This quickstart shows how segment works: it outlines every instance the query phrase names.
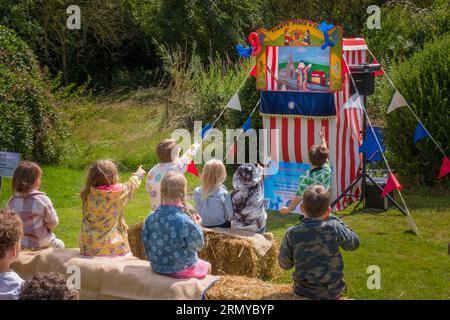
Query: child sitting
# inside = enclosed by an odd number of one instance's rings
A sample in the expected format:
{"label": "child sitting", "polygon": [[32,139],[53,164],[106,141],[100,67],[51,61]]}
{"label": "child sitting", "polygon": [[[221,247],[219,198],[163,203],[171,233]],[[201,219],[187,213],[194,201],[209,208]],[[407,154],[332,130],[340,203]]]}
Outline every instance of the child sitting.
{"label": "child sitting", "polygon": [[146,254],[150,262],[153,271],[177,278],[193,278],[204,279],[211,269],[211,264],[198,258],[198,252],[204,245],[203,231],[200,226],[201,222],[201,218],[197,213],[192,220],[187,213],[184,200],[186,195],[186,189],[187,183],[185,177],[180,173],[172,171],[165,175],[161,182],[161,197],[162,203],[157,210],[148,216],[144,224],[142,232],[142,238]]}
{"label": "child sitting", "polygon": [[39,191],[41,186],[42,170],[36,163],[29,161],[21,161],[19,165],[14,172],[12,180],[12,187],[14,194],[9,200],[6,207],[12,210],[22,219],[24,235],[22,239],[22,247],[28,249],[40,249],[49,247],[64,248],[64,242],[56,238],[52,231],[58,225],[59,219],[51,201],[44,192]]}
{"label": "child sitting", "polygon": [[10,265],[17,257],[21,249],[20,241],[22,236],[22,222],[18,216],[13,212],[6,209],[0,210],[0,300],[17,300],[19,295],[21,285],[24,281],[19,275],[10,269]]}
{"label": "child sitting", "polygon": [[196,208],[202,218],[203,226],[207,228],[212,228],[216,227],[227,228],[231,228],[231,221],[233,217],[233,211],[230,194],[223,184],[227,175],[225,167],[222,161],[213,159],[205,163],[201,177],[201,187],[197,187],[194,192]]}
{"label": "child sitting", "polygon": [[79,238],[80,250],[81,254],[85,256],[105,256],[109,257],[131,255],[127,232],[128,228],[125,222],[124,215],[124,210],[129,200],[133,198],[146,172],[140,167],[133,173],[128,181],[124,183],[119,183],[118,171],[114,163],[108,160],[98,160],[90,167],[85,188],[81,193],[83,216],[81,230]]}
{"label": "child sitting", "polygon": [[233,206],[234,214],[231,224],[231,227],[235,229],[243,229],[256,232],[261,234],[265,232],[265,228],[267,217],[264,205],[263,186],[263,169],[260,165],[256,166],[250,163],[247,163],[240,166],[233,175],[233,186],[235,190],[232,192],[231,197]]}
{"label": "child sitting", "polygon": [[159,163],[154,166],[148,173],[146,184],[146,189],[150,197],[150,207],[151,211],[156,210],[161,203],[160,188],[160,182],[164,175],[169,171],[176,171],[184,174],[186,171],[189,164],[193,159],[201,144],[195,143],[180,157],[179,154],[180,148],[173,139],[165,139],[157,145],[156,152]]}
{"label": "child sitting", "polygon": [[68,287],[65,279],[61,275],[57,273],[52,272],[50,273],[36,273],[31,280],[25,281],[20,291],[19,300],[78,300],[78,292],[75,290]]}
{"label": "child sitting", "polygon": [[294,281],[294,291],[299,295],[315,299],[337,299],[345,289],[345,283],[343,277],[344,263],[339,247],[345,250],[356,250],[360,244],[356,234],[338,218],[330,214],[330,194],[323,186],[317,185],[307,189],[303,195],[302,210],[306,213],[302,224],[287,229],[280,248],[278,260],[281,267],[286,270],[296,267],[292,276]]}
{"label": "child sitting", "polygon": [[[320,132],[321,140],[321,144],[312,146],[309,151],[309,158],[311,166],[311,169],[306,171],[300,175],[296,196],[290,203],[288,207],[282,207],[280,210],[280,214],[284,215],[291,212],[301,203],[303,192],[309,187],[317,184],[322,185],[329,191],[331,183],[331,170],[327,162],[329,153],[325,137],[325,130],[323,127]],[[299,218],[302,219],[303,215]]]}

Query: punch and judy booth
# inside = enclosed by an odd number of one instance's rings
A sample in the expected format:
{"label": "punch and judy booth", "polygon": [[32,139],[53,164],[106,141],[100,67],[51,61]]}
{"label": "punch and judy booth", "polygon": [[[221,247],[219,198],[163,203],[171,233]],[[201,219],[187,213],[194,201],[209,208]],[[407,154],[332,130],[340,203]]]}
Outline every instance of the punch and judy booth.
{"label": "punch and judy booth", "polygon": [[[261,113],[264,129],[278,129],[278,134],[270,134],[269,139],[271,163],[276,162],[279,168],[277,174],[266,176],[265,187],[266,207],[276,211],[282,206],[286,206],[296,191],[298,175],[309,167],[308,150],[312,145],[320,143],[320,131],[323,126],[326,131],[326,139],[330,150],[329,163],[333,172],[331,189],[333,198],[337,198],[352,182],[359,175],[361,159],[358,149],[361,142],[361,133],[363,112],[361,106],[350,102],[350,78],[348,72],[349,66],[366,63],[366,47],[364,39],[344,39],[342,28],[324,23],[320,24],[302,20],[296,20],[283,23],[269,30],[260,29],[248,36],[256,54],[256,83],[261,95]],[[352,195],[360,195],[360,185],[356,184],[349,196],[343,197],[336,205],[336,210],[341,210],[352,202]]]}

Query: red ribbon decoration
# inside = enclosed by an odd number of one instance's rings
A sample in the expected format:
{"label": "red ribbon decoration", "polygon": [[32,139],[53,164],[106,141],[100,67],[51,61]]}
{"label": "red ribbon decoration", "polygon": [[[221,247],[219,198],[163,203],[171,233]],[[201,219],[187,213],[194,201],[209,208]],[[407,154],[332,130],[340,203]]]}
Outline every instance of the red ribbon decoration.
{"label": "red ribbon decoration", "polygon": [[255,56],[259,54],[262,49],[262,47],[259,40],[259,37],[258,33],[254,32],[253,32],[249,34],[248,39],[248,40],[251,45],[253,49],[252,52],[252,56]]}

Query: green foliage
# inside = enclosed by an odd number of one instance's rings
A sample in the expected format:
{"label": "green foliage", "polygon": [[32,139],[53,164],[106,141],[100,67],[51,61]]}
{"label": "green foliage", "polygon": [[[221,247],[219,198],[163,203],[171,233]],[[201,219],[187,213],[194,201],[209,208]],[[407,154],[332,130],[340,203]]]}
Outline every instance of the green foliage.
{"label": "green foliage", "polygon": [[268,13],[264,9],[265,0],[161,0],[157,1],[151,0],[130,0],[136,18],[146,35],[155,38],[160,43],[171,46],[180,45],[188,45],[191,50],[194,42],[197,46],[197,53],[203,62],[207,63],[218,55],[223,56],[229,54],[236,56],[234,52],[234,45],[245,40],[249,33],[262,25]]}
{"label": "green foliage", "polygon": [[[450,83],[450,58],[448,54],[450,50],[450,33],[442,38],[425,45],[424,49],[416,53],[408,60],[401,64],[393,64],[391,73],[393,81],[424,125],[445,150],[448,155],[450,151],[450,112],[449,105]],[[416,145],[413,144],[414,130],[418,123],[405,106],[386,115],[386,138],[389,151],[389,156],[398,172],[410,176],[416,176],[419,184],[432,184],[436,182],[443,156],[429,137],[418,141]],[[384,105],[388,106],[393,94],[393,90],[386,81],[382,89],[382,101]]]}
{"label": "green foliage", "polygon": [[65,127],[60,119],[58,114],[50,104],[52,97],[49,84],[40,69],[36,59],[26,44],[16,36],[14,32],[0,25],[0,150],[14,151],[21,153],[23,157],[36,160],[43,163],[50,163],[58,161],[62,151],[64,138],[66,134]]}
{"label": "green foliage", "polygon": [[[255,89],[255,79],[248,74],[253,64],[253,60],[243,60],[233,63],[228,57],[222,58],[218,56],[209,60],[207,67],[200,63],[200,58],[195,51],[191,54],[186,50],[182,50],[179,46],[173,49],[155,42],[159,56],[163,64],[163,68],[169,80],[169,90],[172,94],[172,98],[181,105],[180,123],[183,127],[192,128],[195,120],[202,120],[203,124],[214,122],[225,107],[229,100],[238,88],[243,112],[229,110],[222,114],[220,119],[215,126],[219,128],[239,128],[254,108],[260,95]],[[256,111],[254,115],[255,120],[254,125],[259,123]],[[245,83],[240,87],[245,78]]]}
{"label": "green foliage", "polygon": [[154,75],[147,71],[155,67],[154,60],[149,59],[151,52],[151,43],[145,39],[134,19],[128,1],[122,0],[81,0],[76,2],[81,11],[81,30],[69,30],[66,25],[69,16],[66,11],[67,7],[75,3],[68,0],[53,0],[41,1],[25,0],[20,2],[13,0],[0,0],[0,23],[17,31],[18,35],[24,39],[36,54],[42,64],[48,67],[51,73],[55,75],[61,71],[65,85],[74,82],[81,84],[91,78],[91,85],[97,90],[122,86],[135,87],[140,84],[150,85]]}
{"label": "green foliage", "polygon": [[364,35],[369,46],[379,61],[384,63],[385,66],[391,62],[402,62],[416,52],[422,49],[425,43],[450,31],[450,26],[448,22],[450,18],[450,9],[448,0],[434,0],[431,5],[421,7],[413,2],[407,1],[390,2],[382,7],[381,18],[381,30],[372,30],[364,29]]}

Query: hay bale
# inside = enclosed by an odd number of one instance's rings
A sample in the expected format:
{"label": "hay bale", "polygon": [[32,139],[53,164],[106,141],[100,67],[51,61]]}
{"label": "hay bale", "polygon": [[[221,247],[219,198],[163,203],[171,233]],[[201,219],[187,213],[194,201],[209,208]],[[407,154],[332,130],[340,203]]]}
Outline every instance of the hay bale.
{"label": "hay bale", "polygon": [[[272,279],[281,274],[281,270],[278,264],[277,260],[279,248],[271,233],[264,234],[265,238],[272,242],[272,246],[264,256],[260,256],[250,240],[232,237],[209,230],[204,230],[205,244],[204,248],[199,253],[200,258],[211,263],[213,275],[238,275],[258,278],[263,279]],[[130,227],[128,234],[130,247],[133,255],[143,260],[147,259],[141,238],[141,231],[144,223],[139,223]]]}
{"label": "hay bale", "polygon": [[135,257],[136,257],[143,260],[147,260],[142,240],[141,233],[143,226],[143,222],[134,225],[129,228],[128,233],[128,239],[131,251]]}
{"label": "hay bale", "polygon": [[266,279],[270,279],[275,277],[281,273],[277,260],[278,254],[278,247],[271,233],[266,233],[264,236],[270,241],[272,241],[272,246],[264,256],[260,256],[250,240],[237,238],[226,235],[209,230],[204,230],[205,242],[205,246],[199,253],[200,258],[210,262],[212,266],[212,274],[217,275],[238,275]]}
{"label": "hay bale", "polygon": [[[205,295],[206,300],[311,300],[310,298],[299,296],[293,290],[292,284],[278,284],[266,282],[259,279],[242,276],[221,276],[220,280],[218,281],[208,289]],[[341,296],[338,300],[349,300],[349,298]]]}
{"label": "hay bale", "polygon": [[276,284],[263,281],[259,279],[242,276],[221,276],[221,279],[214,284],[206,293],[205,298],[208,300],[309,300],[308,298],[302,297],[295,294],[291,284]]}

